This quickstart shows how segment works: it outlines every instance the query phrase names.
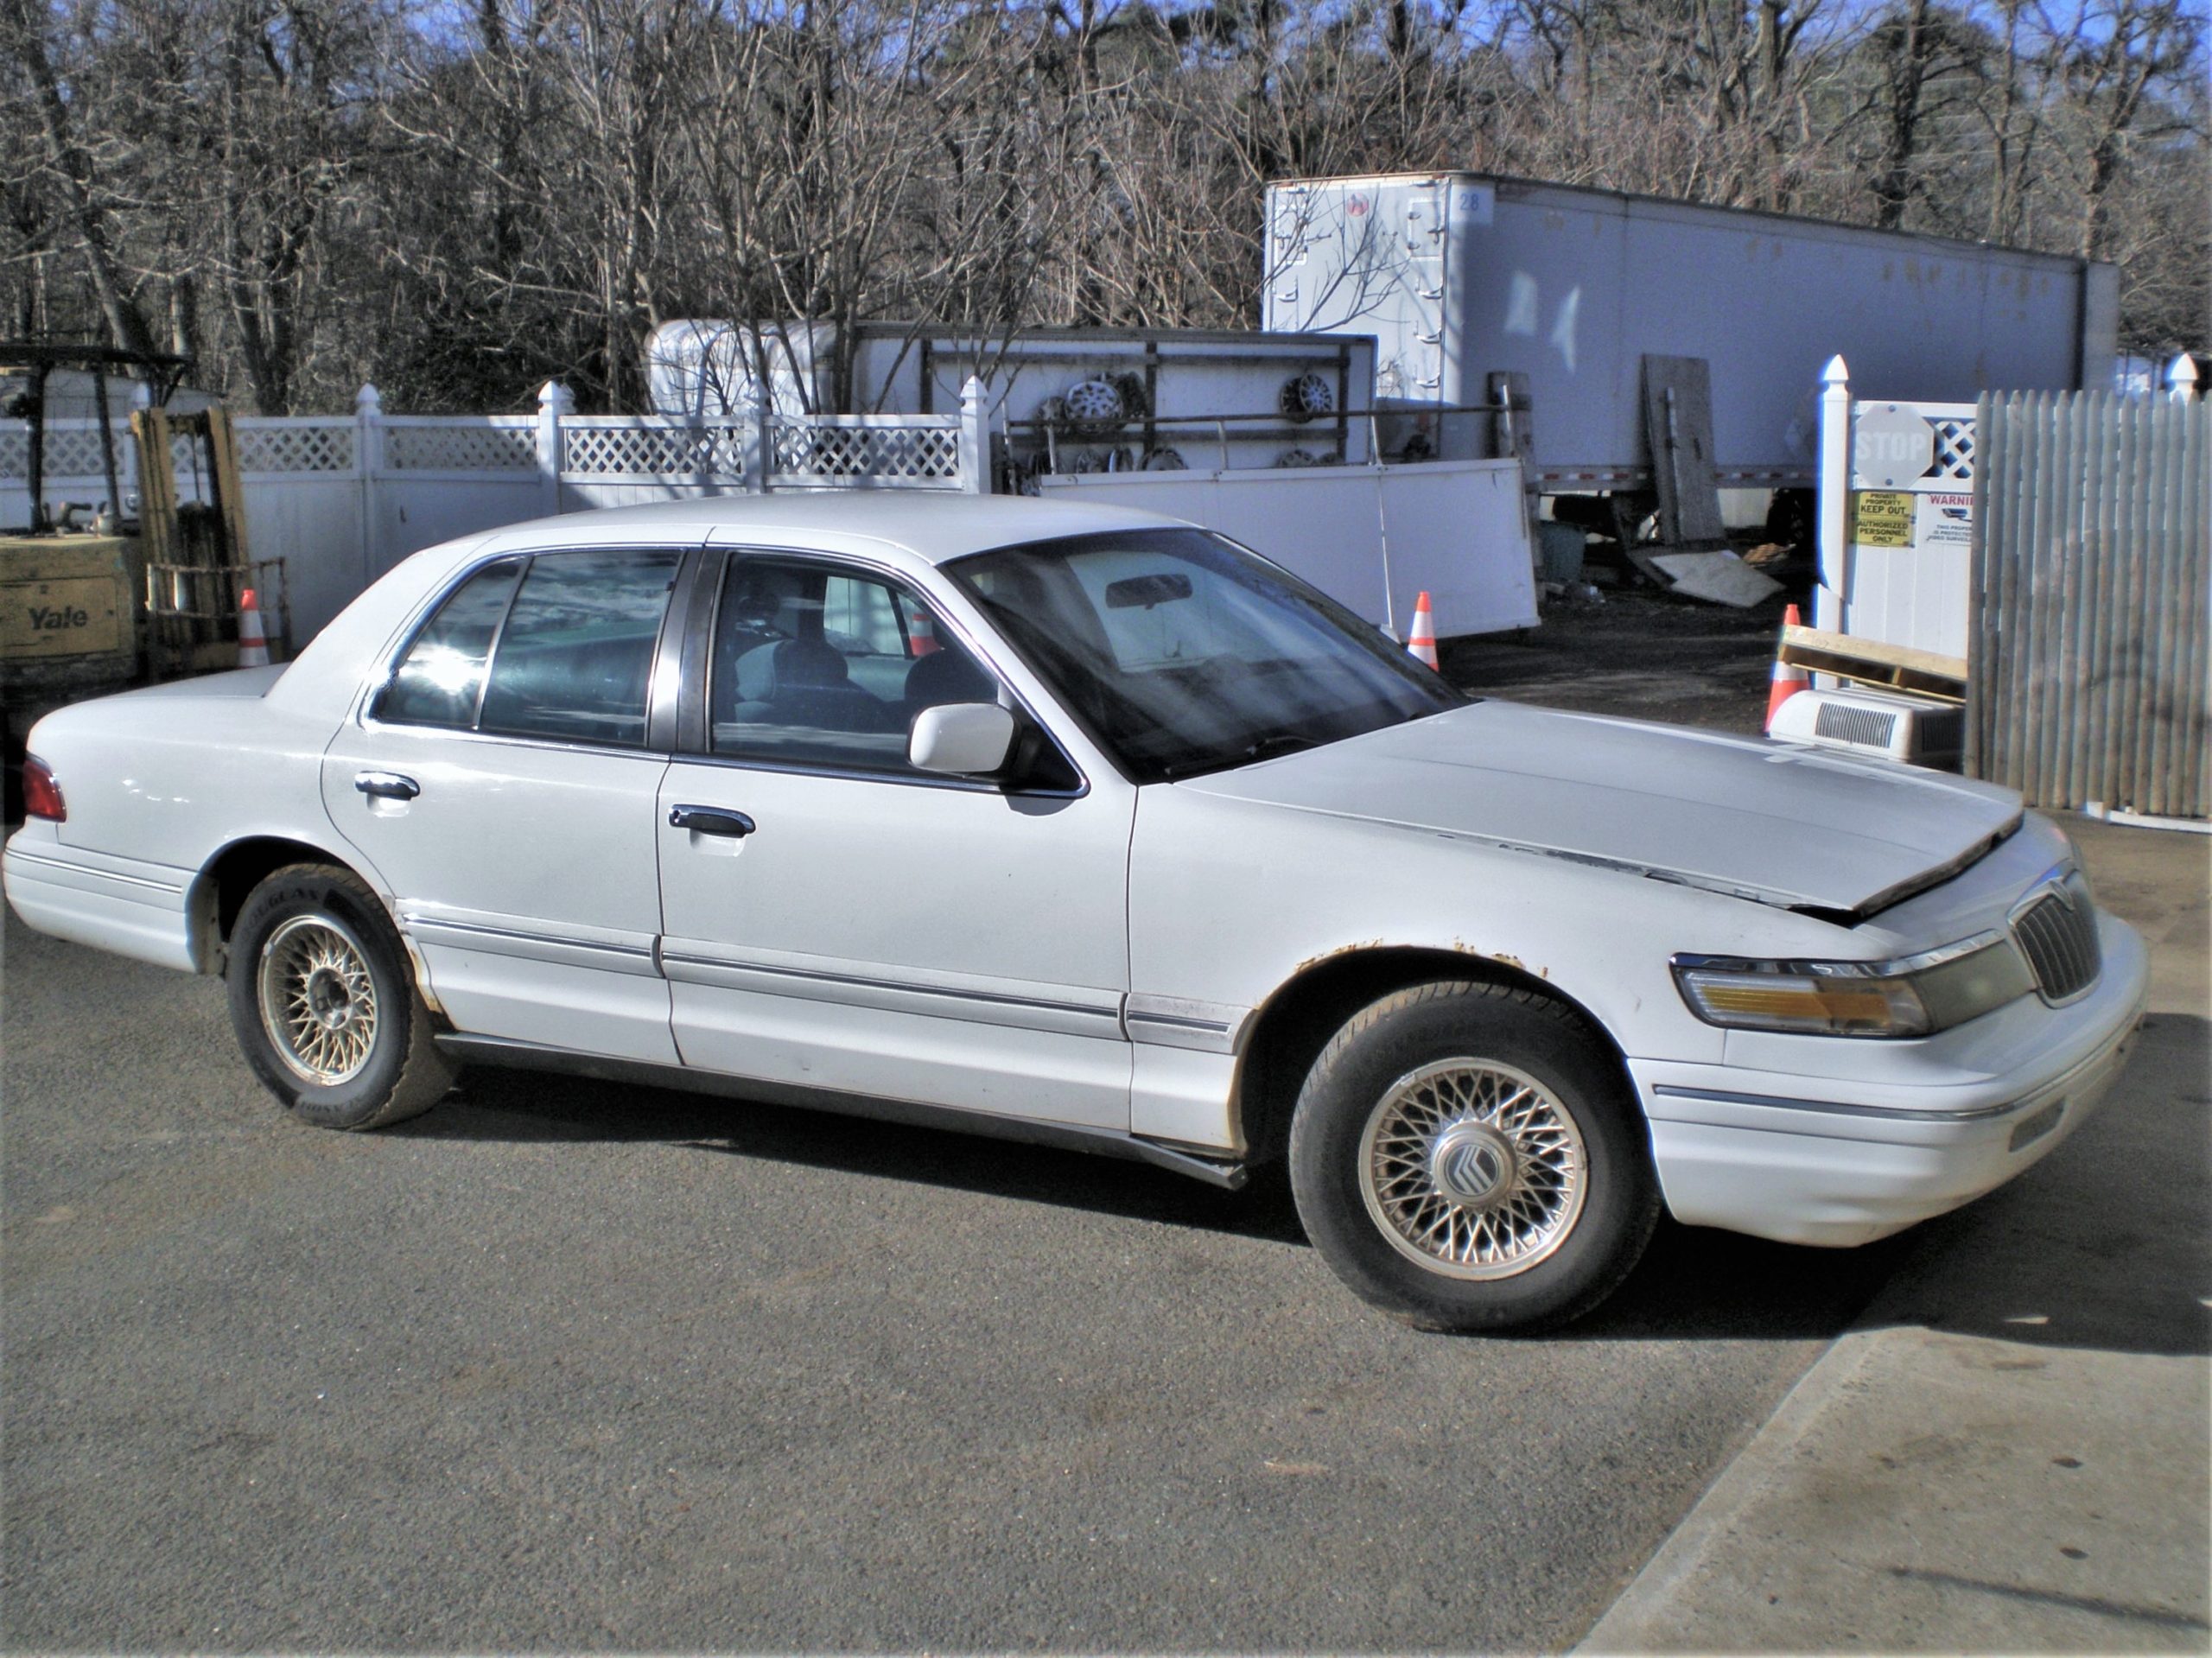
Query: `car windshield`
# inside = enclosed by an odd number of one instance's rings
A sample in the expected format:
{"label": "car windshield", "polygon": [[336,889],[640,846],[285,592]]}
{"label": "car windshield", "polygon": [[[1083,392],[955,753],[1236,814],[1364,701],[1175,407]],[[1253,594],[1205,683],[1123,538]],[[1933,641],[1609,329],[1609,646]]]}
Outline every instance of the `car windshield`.
{"label": "car windshield", "polygon": [[1459,706],[1470,700],[1343,607],[1286,572],[1203,530],[1166,528],[1077,537],[1010,547],[951,562],[945,570],[981,603],[1016,649],[1128,772],[1140,783],[1189,776],[1341,740]]}

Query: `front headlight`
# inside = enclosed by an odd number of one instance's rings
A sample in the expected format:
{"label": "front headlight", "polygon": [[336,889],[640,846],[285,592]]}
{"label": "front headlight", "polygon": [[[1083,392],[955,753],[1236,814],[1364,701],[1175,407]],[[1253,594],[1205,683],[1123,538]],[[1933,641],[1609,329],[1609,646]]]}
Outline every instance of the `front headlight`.
{"label": "front headlight", "polygon": [[1693,1013],[1707,1023],[1728,1028],[1859,1037],[1898,1038],[1923,1036],[1953,1026],[2004,1005],[2034,988],[2027,965],[2003,933],[1993,931],[1933,951],[1882,962],[1764,961],[1683,954],[1670,962],[1678,987]]}

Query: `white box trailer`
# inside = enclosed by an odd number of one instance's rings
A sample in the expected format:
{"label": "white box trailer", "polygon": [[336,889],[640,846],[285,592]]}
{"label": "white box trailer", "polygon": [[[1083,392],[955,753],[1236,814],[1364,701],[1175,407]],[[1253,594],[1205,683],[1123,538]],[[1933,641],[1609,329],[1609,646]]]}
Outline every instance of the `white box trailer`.
{"label": "white box trailer", "polygon": [[1365,460],[1370,433],[1364,418],[1375,379],[1374,340],[1353,332],[1308,334],[1233,330],[1039,327],[993,335],[899,321],[866,321],[852,328],[850,397],[839,396],[832,372],[837,334],[834,325],[689,320],[663,325],[647,344],[648,381],[657,411],[690,419],[728,416],[759,397],[780,412],[925,414],[955,411],[970,375],[987,384],[988,423],[1022,474],[1201,467],[1255,467]]}
{"label": "white box trailer", "polygon": [[1634,487],[1649,479],[1641,379],[1645,356],[1705,359],[1711,372],[1713,462],[1722,486],[1809,486],[1815,468],[1819,372],[1840,353],[1858,379],[1901,400],[1972,401],[1981,391],[2108,387],[2115,365],[2118,274],[2108,264],[1796,218],[1464,172],[1288,181],[1268,187],[1264,325],[1268,329],[1376,336],[1376,407],[1402,409],[1440,433],[1443,454],[1493,453],[1493,422],[1422,416],[1424,407],[1496,403],[1506,375],[1526,377],[1530,465],[1546,492]]}

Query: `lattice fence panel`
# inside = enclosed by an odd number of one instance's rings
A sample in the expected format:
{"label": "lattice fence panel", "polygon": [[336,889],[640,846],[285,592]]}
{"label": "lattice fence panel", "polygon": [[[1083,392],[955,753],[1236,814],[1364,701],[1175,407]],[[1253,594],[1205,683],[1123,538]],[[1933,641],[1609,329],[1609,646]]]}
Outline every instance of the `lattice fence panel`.
{"label": "lattice fence panel", "polygon": [[645,477],[683,480],[741,477],[743,470],[741,429],[736,426],[655,427],[613,427],[563,425],[563,469],[565,475]]}
{"label": "lattice fence panel", "polygon": [[493,427],[459,421],[448,426],[394,425],[385,428],[385,461],[388,470],[458,472],[534,470],[537,463],[537,434],[534,428]]}
{"label": "lattice fence panel", "polygon": [[1930,421],[1936,438],[1935,459],[1929,471],[1923,476],[1970,483],[1974,475],[1975,436],[1976,422],[1973,418],[1937,418]]}
{"label": "lattice fence panel", "polygon": [[920,485],[957,483],[959,473],[959,433],[951,427],[851,427],[799,423],[777,425],[772,431],[772,474],[779,479],[834,481],[857,480]]}
{"label": "lattice fence panel", "polygon": [[[45,432],[44,471],[48,478],[99,478],[105,471],[98,427],[81,428],[49,425]],[[29,472],[29,435],[28,426],[11,422],[7,429],[0,429],[0,479],[27,481]],[[133,443],[128,425],[118,425],[114,431],[115,455],[119,475],[129,476],[133,464]]]}
{"label": "lattice fence panel", "polygon": [[355,463],[355,429],[352,422],[294,426],[258,427],[238,423],[234,427],[239,471],[244,473],[308,473],[352,471]]}

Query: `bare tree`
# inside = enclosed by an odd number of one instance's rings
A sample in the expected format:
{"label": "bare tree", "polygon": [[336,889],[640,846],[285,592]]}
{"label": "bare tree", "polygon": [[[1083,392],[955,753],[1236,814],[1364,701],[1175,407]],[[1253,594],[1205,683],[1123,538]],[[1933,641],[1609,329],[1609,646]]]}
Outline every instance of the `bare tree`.
{"label": "bare tree", "polygon": [[49,53],[45,19],[29,0],[0,0],[0,31],[16,77],[35,116],[37,136],[44,148],[44,174],[74,234],[111,339],[121,348],[143,353],[153,351],[154,342],[129,278],[115,249],[116,235],[110,226],[112,206],[82,142]]}
{"label": "bare tree", "polygon": [[1249,324],[1266,263],[1262,190],[1284,176],[1464,167],[2064,250],[2120,261],[2130,339],[2204,344],[2205,24],[2199,0],[1,0],[0,296],[24,327],[92,327],[124,344],[176,343],[200,357],[204,378],[270,410],[340,403],[365,377],[414,407],[512,407],[551,375],[607,408],[645,401],[644,343],[658,323],[684,315],[764,320],[826,346],[829,397],[849,402],[854,325],[898,317],[991,340],[1020,323]]}

